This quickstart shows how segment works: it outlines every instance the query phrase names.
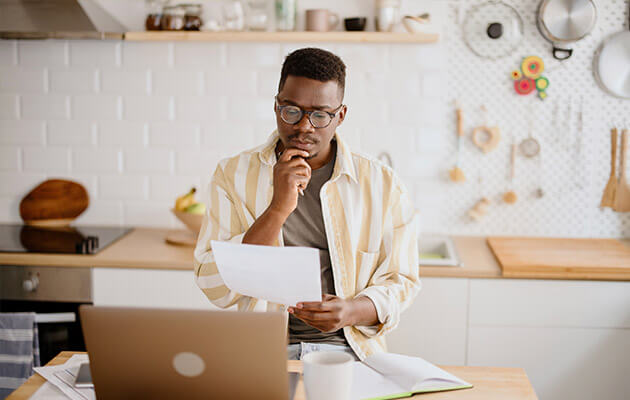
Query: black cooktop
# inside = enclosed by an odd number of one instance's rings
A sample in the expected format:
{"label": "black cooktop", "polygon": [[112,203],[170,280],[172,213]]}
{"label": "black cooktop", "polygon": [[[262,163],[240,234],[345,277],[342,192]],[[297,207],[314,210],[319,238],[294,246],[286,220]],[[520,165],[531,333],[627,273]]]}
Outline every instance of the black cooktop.
{"label": "black cooktop", "polygon": [[47,228],[23,225],[0,224],[0,252],[25,252],[79,254],[95,254],[131,231],[133,228],[90,226],[74,226]]}

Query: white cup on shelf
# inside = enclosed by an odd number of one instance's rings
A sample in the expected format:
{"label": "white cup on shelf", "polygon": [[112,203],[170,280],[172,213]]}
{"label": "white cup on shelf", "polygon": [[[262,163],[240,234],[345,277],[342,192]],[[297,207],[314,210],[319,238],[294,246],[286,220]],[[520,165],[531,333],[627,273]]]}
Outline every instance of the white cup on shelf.
{"label": "white cup on shelf", "polygon": [[307,400],[349,400],[351,396],[353,372],[354,358],[349,353],[330,351],[317,351],[306,354],[302,359],[304,375],[304,386]]}

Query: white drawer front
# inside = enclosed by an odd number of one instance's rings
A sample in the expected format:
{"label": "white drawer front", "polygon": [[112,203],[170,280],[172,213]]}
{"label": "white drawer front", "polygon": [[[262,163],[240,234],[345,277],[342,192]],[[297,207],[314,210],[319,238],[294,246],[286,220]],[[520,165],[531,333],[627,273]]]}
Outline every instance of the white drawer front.
{"label": "white drawer front", "polygon": [[520,280],[500,279],[473,279],[470,288],[470,325],[524,326],[618,328],[630,328],[630,282],[566,281]]}

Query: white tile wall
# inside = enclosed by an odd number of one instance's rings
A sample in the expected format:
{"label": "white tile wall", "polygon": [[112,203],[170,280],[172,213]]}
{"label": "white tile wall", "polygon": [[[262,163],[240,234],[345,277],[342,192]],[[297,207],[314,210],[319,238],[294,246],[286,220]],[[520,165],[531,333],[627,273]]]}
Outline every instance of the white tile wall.
{"label": "white tile wall", "polygon": [[[445,189],[444,175],[453,161],[452,132],[447,132],[445,121],[449,116],[447,98],[447,54],[445,45],[309,43],[205,43],[201,42],[139,43],[112,41],[19,41],[3,40],[0,46],[0,220],[18,220],[18,200],[38,182],[52,175],[73,176],[90,187],[91,205],[80,221],[84,223],[155,225],[178,226],[168,211],[176,197],[193,185],[201,185],[203,190],[220,159],[264,142],[276,125],[272,109],[282,61],[288,52],[300,47],[315,46],[333,51],[343,57],[348,69],[345,102],[350,110],[340,132],[355,150],[376,156],[383,151],[389,152],[398,171],[423,214],[423,226],[444,232],[453,221],[440,211],[445,207],[444,193],[470,197],[471,207],[479,194],[470,190]],[[333,6],[350,13],[365,9],[362,3],[303,0],[300,7]],[[408,13],[412,13],[412,2],[406,2]]]}

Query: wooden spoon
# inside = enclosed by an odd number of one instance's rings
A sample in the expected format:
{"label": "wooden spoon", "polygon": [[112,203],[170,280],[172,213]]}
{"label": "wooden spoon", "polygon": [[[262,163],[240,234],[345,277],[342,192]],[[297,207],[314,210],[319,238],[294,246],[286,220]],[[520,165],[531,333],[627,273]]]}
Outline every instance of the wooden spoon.
{"label": "wooden spoon", "polygon": [[611,131],[611,171],[609,179],[604,191],[603,195],[601,200],[600,207],[613,207],[615,204],[615,195],[617,186],[616,167],[617,138],[617,129],[613,128]]}
{"label": "wooden spoon", "polygon": [[[511,148],[510,163],[511,172],[510,173],[510,186],[513,186],[513,182],[515,173],[515,165],[517,146],[516,144],[512,144]],[[503,201],[508,204],[512,204],[517,203],[518,197],[515,191],[512,189],[503,194]]]}
{"label": "wooden spoon", "polygon": [[624,129],[622,132],[621,140],[620,159],[621,157],[620,168],[620,175],[617,188],[616,187],[614,210],[620,212],[630,212],[630,187],[626,179],[626,157],[628,130]]}
{"label": "wooden spoon", "polygon": [[458,101],[456,101],[457,134],[458,138],[457,149],[457,155],[456,164],[449,172],[449,176],[452,182],[463,182],[466,180],[465,175],[463,171],[460,167],[460,154],[464,135],[463,118],[463,113],[460,105]]}

